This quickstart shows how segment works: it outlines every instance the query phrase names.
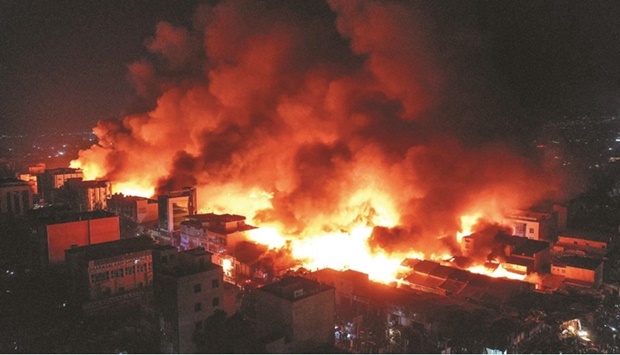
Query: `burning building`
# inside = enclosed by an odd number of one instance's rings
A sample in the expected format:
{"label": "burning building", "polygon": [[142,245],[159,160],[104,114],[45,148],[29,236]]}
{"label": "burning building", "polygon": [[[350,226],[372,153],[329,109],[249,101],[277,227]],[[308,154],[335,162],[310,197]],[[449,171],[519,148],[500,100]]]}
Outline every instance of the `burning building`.
{"label": "burning building", "polygon": [[[521,155],[504,139],[522,136],[501,130],[523,126],[497,96],[495,77],[480,69],[473,89],[471,80],[461,80],[454,63],[477,67],[485,50],[463,51],[469,35],[433,37],[423,34],[446,20],[424,4],[333,1],[308,5],[315,11],[285,3],[277,7],[254,1],[224,1],[198,8],[193,25],[188,28],[161,21],[146,48],[157,60],[143,59],[128,66],[142,108],[121,118],[101,121],[94,130],[99,143],[81,153],[71,166],[82,169],[86,179],[108,178],[119,192],[147,197],[159,194],[160,228],[168,233],[177,230],[184,217],[202,210],[248,216],[248,224],[260,226],[261,233],[251,233],[252,240],[284,250],[309,269],[328,267],[363,271],[373,279],[391,281],[402,259],[412,256],[435,258],[454,254],[458,247],[454,234],[470,235],[480,222],[498,222],[505,211],[526,208],[558,193],[565,181],[542,165]],[[453,29],[444,33],[473,33],[454,13]],[[186,186],[196,186],[200,198],[170,194]]]}
{"label": "burning building", "polygon": [[121,194],[113,194],[107,203],[107,209],[119,215],[120,217],[125,218],[137,223],[143,223],[157,221],[158,219],[158,202],[155,200],[143,197],[135,196],[125,196]]}
{"label": "burning building", "polygon": [[187,217],[197,213],[196,198],[196,189],[192,187],[185,187],[182,189],[169,192],[158,196],[158,210],[159,226],[160,230],[171,233],[180,229],[181,222]]}

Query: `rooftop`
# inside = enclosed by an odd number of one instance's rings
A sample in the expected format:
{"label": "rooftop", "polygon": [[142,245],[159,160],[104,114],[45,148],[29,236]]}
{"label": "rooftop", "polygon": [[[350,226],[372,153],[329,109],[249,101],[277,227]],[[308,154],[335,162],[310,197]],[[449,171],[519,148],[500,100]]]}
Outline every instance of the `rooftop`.
{"label": "rooftop", "polygon": [[82,169],[66,168],[57,168],[53,169],[46,169],[44,173],[54,175],[65,174],[73,174],[82,173]]}
{"label": "rooftop", "polygon": [[512,253],[513,255],[532,256],[536,254],[549,248],[550,244],[545,241],[536,240],[520,237],[518,237],[524,240],[517,244],[515,248]]}
{"label": "rooftop", "polygon": [[539,221],[551,218],[551,213],[544,213],[531,211],[521,210],[515,210],[509,213],[508,213],[506,217],[511,219],[515,219],[533,221]]}
{"label": "rooftop", "polygon": [[190,218],[201,222],[228,222],[241,221],[245,221],[246,217],[240,215],[230,214],[223,214],[208,213],[204,214],[196,214],[191,216]]}
{"label": "rooftop", "polygon": [[604,261],[601,259],[587,257],[583,257],[575,255],[566,256],[559,258],[558,262],[553,264],[561,266],[569,266],[574,267],[591,270],[594,270]]}
{"label": "rooftop", "polygon": [[312,295],[327,291],[333,289],[333,287],[322,284],[318,282],[301,277],[294,276],[290,277],[286,277],[279,281],[262,287],[258,290],[289,301],[295,301],[306,298]]}
{"label": "rooftop", "polygon": [[131,238],[95,244],[87,245],[73,248],[68,250],[66,254],[83,254],[86,260],[100,260],[122,255],[125,255],[133,253],[152,249],[154,242],[150,237],[144,236]]}
{"label": "rooftop", "polygon": [[609,233],[599,232],[594,231],[574,230],[566,230],[560,233],[559,232],[559,237],[577,238],[586,240],[591,241],[605,242],[609,242],[611,238]]}
{"label": "rooftop", "polygon": [[50,209],[39,213],[35,214],[35,218],[38,218],[35,223],[39,225],[50,225],[74,222],[85,220],[91,220],[116,217],[119,217],[114,213],[102,210],[87,211],[83,212],[67,211],[57,211]]}
{"label": "rooftop", "polygon": [[87,188],[93,188],[106,187],[111,183],[107,180],[82,180],[82,178],[73,178],[66,181],[69,186],[71,186]]}
{"label": "rooftop", "polygon": [[29,186],[29,182],[21,180],[14,178],[3,178],[1,179],[0,180],[0,187],[19,186]]}

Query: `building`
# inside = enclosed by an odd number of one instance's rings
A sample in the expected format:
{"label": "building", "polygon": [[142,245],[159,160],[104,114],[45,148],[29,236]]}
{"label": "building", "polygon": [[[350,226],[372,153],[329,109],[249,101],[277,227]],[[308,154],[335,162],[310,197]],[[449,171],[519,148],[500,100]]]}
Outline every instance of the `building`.
{"label": "building", "polygon": [[181,222],[180,235],[180,243],[182,248],[187,249],[201,246],[213,254],[213,261],[223,267],[225,281],[236,284],[238,276],[247,278],[251,277],[256,270],[255,265],[259,258],[267,251],[254,243],[249,245],[243,241],[249,239],[244,233],[257,227],[246,224],[244,216],[229,214],[219,214],[209,213],[207,214],[197,214],[187,217],[185,221]]}
{"label": "building", "polygon": [[552,241],[558,229],[558,213],[526,211],[517,210],[507,216],[506,217],[506,223],[512,227],[512,234],[517,236],[526,237],[531,239]]}
{"label": "building", "polygon": [[137,302],[152,285],[153,280],[152,255],[153,240],[148,237],[138,237],[133,238],[82,246],[75,246],[65,251],[65,257],[70,273],[72,293],[78,302],[82,303],[82,307],[86,314],[96,313],[107,310],[113,307]]}
{"label": "building", "polygon": [[31,188],[33,195],[38,195],[37,176],[29,173],[19,173],[21,174],[16,174],[16,176],[19,180],[28,182]]}
{"label": "building", "polygon": [[37,176],[37,184],[39,191],[39,193],[44,201],[48,203],[54,203],[55,191],[63,186],[68,179],[77,178],[84,178],[83,173],[81,169],[65,168],[59,168],[55,169],[49,169],[45,171]]}
{"label": "building", "polygon": [[63,263],[65,259],[65,250],[71,249],[74,246],[83,246],[119,240],[120,236],[119,220],[118,216],[109,212],[100,210],[85,212],[54,213],[48,216],[45,216],[34,222],[34,226],[32,230],[35,242],[38,248],[40,261],[42,265]]}
{"label": "building", "polygon": [[166,194],[158,196],[158,205],[159,227],[162,230],[171,233],[180,229],[181,222],[188,216],[195,215],[197,212],[197,200],[196,189],[193,187],[187,187],[176,191],[171,191]]}
{"label": "building", "polygon": [[21,180],[8,178],[10,179],[0,179],[0,215],[5,216],[23,216],[27,211],[33,207],[33,200],[31,187],[29,183]]}
{"label": "building", "polygon": [[573,255],[561,257],[556,261],[551,264],[551,273],[555,275],[565,276],[565,283],[567,283],[590,287],[598,287],[602,284],[603,278],[603,260],[598,258],[594,258]]}
{"label": "building", "polygon": [[93,180],[85,181],[80,178],[72,178],[67,180],[62,189],[63,194],[66,199],[68,204],[80,211],[89,211],[106,209],[108,200],[112,195],[112,184],[107,180]]}
{"label": "building", "polygon": [[288,353],[310,352],[321,345],[332,345],[334,341],[335,307],[335,288],[301,277],[286,277],[281,280],[258,289],[254,293],[254,301],[257,334],[258,338],[283,339],[279,344],[280,349],[270,349],[277,352]]}
{"label": "building", "polygon": [[155,307],[160,315],[162,347],[162,352],[169,353],[196,353],[196,344],[194,340],[194,335],[201,330],[206,320],[218,309],[226,312],[224,299],[223,274],[221,267],[211,262],[211,254],[200,248],[179,252],[172,246],[162,246],[154,250],[155,263],[154,290]]}
{"label": "building", "polygon": [[113,194],[107,203],[107,209],[112,212],[118,214],[121,218],[125,218],[137,223],[143,223],[157,221],[158,219],[158,204],[157,200],[150,199],[136,196],[125,196],[122,194]]}
{"label": "building", "polygon": [[551,255],[550,243],[545,241],[512,236],[498,235],[503,242],[506,259],[501,264],[508,271],[524,274],[540,271],[545,266],[549,266]]}
{"label": "building", "polygon": [[601,256],[606,255],[609,249],[609,245],[611,241],[611,238],[610,234],[587,231],[566,230],[565,232],[559,233],[557,241],[554,246],[554,250],[564,253],[571,254]]}
{"label": "building", "polygon": [[229,245],[241,240],[247,239],[244,232],[254,229],[256,227],[246,224],[244,216],[229,214],[220,214],[208,213],[206,214],[196,214],[188,217],[182,222],[180,227],[181,245],[185,248],[192,248],[201,246],[213,253],[225,254]]}

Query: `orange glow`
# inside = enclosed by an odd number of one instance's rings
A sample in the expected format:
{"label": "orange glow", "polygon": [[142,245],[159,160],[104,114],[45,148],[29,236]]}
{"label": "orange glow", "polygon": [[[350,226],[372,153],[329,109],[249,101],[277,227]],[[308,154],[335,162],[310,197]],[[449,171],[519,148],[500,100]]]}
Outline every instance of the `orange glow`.
{"label": "orange glow", "polygon": [[466,269],[471,272],[488,276],[496,278],[506,278],[515,280],[519,280],[524,281],[527,275],[511,272],[507,270],[500,265],[494,270],[488,268],[483,265],[477,265]]}
{"label": "orange glow", "polygon": [[457,241],[459,244],[462,242],[462,238],[469,235],[473,234],[473,227],[477,224],[479,220],[482,216],[482,213],[478,212],[472,215],[465,215],[461,216],[460,220],[461,224],[460,231],[456,232]]}

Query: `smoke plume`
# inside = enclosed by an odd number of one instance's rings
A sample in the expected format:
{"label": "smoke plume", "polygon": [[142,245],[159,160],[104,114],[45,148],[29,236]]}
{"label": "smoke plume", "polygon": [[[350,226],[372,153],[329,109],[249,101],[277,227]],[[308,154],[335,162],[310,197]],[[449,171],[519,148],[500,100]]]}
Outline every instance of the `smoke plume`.
{"label": "smoke plume", "polygon": [[508,208],[523,208],[558,193],[560,181],[501,141],[519,121],[505,112],[512,112],[511,100],[498,94],[499,81],[487,62],[484,34],[468,18],[461,19],[445,6],[413,2],[333,0],[328,2],[250,1],[233,0],[198,7],[192,28],[182,28],[162,21],[145,44],[151,55],[129,65],[129,77],[139,97],[151,109],[111,121],[103,121],[94,129],[100,143],[81,153],[74,165],[82,167],[88,178],[110,178],[122,189],[150,194],[191,185],[198,186],[199,206],[205,211],[237,213],[248,216],[252,223],[276,225],[289,235],[308,236],[317,231],[329,232],[346,230],[359,224],[397,229],[377,230],[375,241],[391,250],[396,245],[431,252],[446,246],[439,238],[459,231],[461,215],[479,213],[489,218]]}

